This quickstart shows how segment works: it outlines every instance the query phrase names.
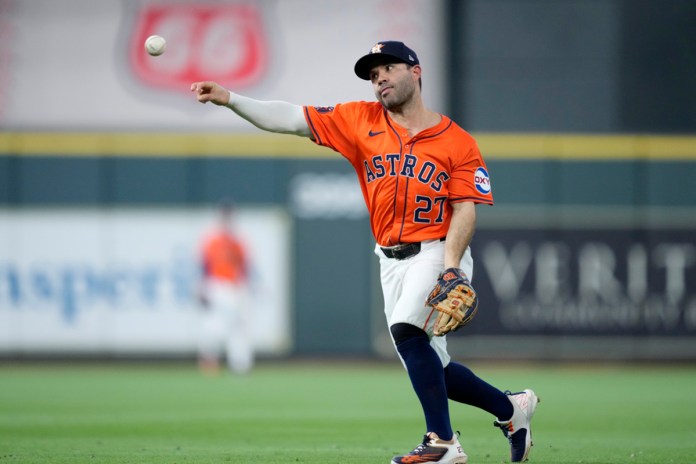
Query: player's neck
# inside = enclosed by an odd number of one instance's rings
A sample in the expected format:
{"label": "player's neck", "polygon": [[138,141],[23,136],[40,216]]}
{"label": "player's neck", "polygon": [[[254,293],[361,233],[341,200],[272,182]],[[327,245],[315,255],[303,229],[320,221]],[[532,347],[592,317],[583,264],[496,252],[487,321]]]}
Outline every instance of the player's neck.
{"label": "player's neck", "polygon": [[418,100],[412,102],[397,109],[392,110],[388,110],[388,114],[393,121],[408,131],[410,138],[423,131],[440,123],[441,117],[439,114],[426,108],[423,104],[422,100]]}

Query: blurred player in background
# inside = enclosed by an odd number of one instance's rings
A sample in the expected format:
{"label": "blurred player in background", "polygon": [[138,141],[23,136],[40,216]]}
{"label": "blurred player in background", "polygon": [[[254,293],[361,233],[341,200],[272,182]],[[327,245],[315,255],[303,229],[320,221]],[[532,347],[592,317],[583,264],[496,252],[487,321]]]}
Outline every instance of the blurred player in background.
{"label": "blurred player in background", "polygon": [[356,62],[354,69],[358,77],[371,82],[378,102],[349,102],[330,107],[300,106],[280,101],[263,102],[233,93],[214,82],[196,82],[190,86],[199,101],[225,106],[261,129],[307,137],[342,154],[355,168],[369,212],[372,230],[377,242],[375,253],[379,256],[386,317],[395,347],[406,369],[425,416],[426,432],[422,443],[406,455],[393,457],[393,464],[433,462],[445,464],[465,464],[468,459],[451,427],[448,399],[475,406],[490,413],[509,441],[512,461],[526,461],[531,445],[531,422],[538,400],[534,392],[528,389],[517,393],[503,392],[480,379],[466,366],[452,361],[447,351],[446,336],[435,336],[436,317],[426,301],[436,283],[449,274],[456,274],[463,283],[472,277],[473,263],[469,247],[475,228],[475,203],[493,204],[488,172],[474,139],[447,117],[425,108],[421,95],[421,67],[416,53],[401,42],[385,41],[377,44]]}
{"label": "blurred player in background", "polygon": [[247,373],[253,367],[254,359],[252,329],[248,313],[249,307],[249,288],[248,284],[249,268],[247,255],[245,247],[233,230],[234,207],[230,201],[225,200],[219,204],[218,221],[214,229],[205,235],[200,251],[202,279],[198,288],[198,298],[202,308],[201,329],[199,343],[199,368],[206,373],[215,374],[219,372],[220,363],[223,358],[232,373]]}

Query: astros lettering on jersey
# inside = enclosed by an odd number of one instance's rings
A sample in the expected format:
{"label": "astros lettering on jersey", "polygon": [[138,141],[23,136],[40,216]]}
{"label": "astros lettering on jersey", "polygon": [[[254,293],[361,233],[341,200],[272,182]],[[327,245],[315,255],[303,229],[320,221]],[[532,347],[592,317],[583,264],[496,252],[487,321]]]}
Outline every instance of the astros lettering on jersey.
{"label": "astros lettering on jersey", "polygon": [[386,246],[442,238],[447,235],[451,213],[450,203],[465,201],[493,205],[493,198],[488,171],[473,137],[443,114],[439,124],[423,131],[411,138],[405,129],[394,122],[379,102],[349,102],[330,107],[304,106],[305,116],[315,143],[328,147],[340,153],[350,161],[357,173],[363,195],[370,214],[372,231],[379,245]]}

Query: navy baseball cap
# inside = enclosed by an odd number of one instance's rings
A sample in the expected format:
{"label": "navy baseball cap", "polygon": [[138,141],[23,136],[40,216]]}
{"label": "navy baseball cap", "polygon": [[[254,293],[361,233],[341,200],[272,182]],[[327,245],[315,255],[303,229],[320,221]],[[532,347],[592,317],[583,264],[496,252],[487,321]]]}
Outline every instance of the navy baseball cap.
{"label": "navy baseball cap", "polygon": [[418,65],[419,61],[416,53],[402,42],[396,41],[384,41],[378,43],[372,47],[369,53],[358,60],[355,65],[354,70],[358,77],[365,80],[370,80],[369,74],[372,68],[379,64],[383,64],[392,62],[402,62],[411,65]]}

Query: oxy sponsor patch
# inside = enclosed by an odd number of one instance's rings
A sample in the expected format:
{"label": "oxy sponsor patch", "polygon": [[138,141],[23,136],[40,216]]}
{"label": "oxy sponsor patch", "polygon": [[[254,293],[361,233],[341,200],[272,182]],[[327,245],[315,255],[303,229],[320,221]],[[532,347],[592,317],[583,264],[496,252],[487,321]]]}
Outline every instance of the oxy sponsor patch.
{"label": "oxy sponsor patch", "polygon": [[491,185],[489,175],[486,169],[482,167],[478,167],[474,174],[474,181],[476,188],[480,193],[485,194],[489,194],[491,191]]}

